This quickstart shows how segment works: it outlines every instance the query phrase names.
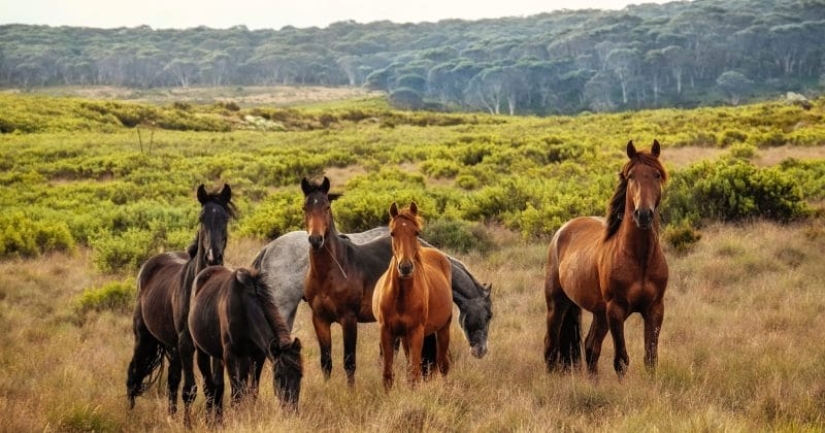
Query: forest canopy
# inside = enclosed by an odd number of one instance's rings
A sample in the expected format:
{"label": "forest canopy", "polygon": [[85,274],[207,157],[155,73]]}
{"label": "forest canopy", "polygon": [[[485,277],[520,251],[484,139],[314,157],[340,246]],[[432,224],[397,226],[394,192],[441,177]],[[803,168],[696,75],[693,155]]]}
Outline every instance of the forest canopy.
{"label": "forest canopy", "polygon": [[601,112],[660,107],[688,107],[736,103],[791,92],[815,96],[825,88],[825,0],[697,0],[654,4],[631,5],[620,11],[567,10],[530,16],[471,21],[452,19],[434,23],[400,24],[384,21],[362,24],[344,20],[325,27],[250,30],[243,26],[228,28],[154,29],[148,26],[110,29],[21,25],[0,25],[0,86],[24,88],[59,85],[110,85],[136,88],[206,86],[309,85],[366,87],[387,92],[392,103],[409,108],[463,111],[485,111],[495,114],[568,114],[587,110]]}

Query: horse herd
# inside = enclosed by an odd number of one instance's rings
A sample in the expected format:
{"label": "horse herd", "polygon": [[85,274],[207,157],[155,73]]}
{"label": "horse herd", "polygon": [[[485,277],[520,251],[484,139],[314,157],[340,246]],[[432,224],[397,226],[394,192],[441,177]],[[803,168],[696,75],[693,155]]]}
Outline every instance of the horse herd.
{"label": "horse herd", "polygon": [[[355,383],[358,322],[379,322],[384,386],[388,392],[394,384],[392,361],[400,345],[407,357],[407,374],[412,385],[436,370],[445,376],[450,369],[449,342],[454,303],[459,309],[458,322],[476,359],[485,356],[492,312],[491,285],[481,285],[462,263],[421,240],[422,221],[415,201],[402,210],[393,202],[389,209],[390,225],[361,233],[343,234],[336,230],[330,204],[341,195],[330,192],[329,178],[319,182],[302,179],[304,230],[287,233],[264,246],[249,268],[230,269],[222,265],[229,221],[236,215],[229,184],[211,194],[201,185],[196,192],[201,209],[196,240],[183,252],[166,252],[148,259],[137,275],[138,298],[133,317],[134,348],[126,379],[130,408],[151,383],[164,358],[168,361],[168,411],[175,414],[180,380],[185,426],[191,426],[191,407],[196,395],[195,360],[202,375],[207,414],[221,421],[225,373],[229,374],[232,404],[247,396],[256,397],[262,368],[268,358],[273,364],[273,389],[284,411],[297,411],[303,373],[302,342],[290,336],[298,304],[304,299],[312,309],[312,322],[319,346],[321,370],[327,380],[332,372],[330,325],[337,323],[342,327],[344,366],[349,386]],[[645,366],[652,370],[656,367],[658,338],[663,318],[663,297],[668,278],[667,264],[659,243],[658,207],[667,174],[659,160],[660,146],[656,140],[649,151],[637,151],[632,142],[627,143],[628,161],[619,174],[619,182],[608,208],[607,218],[579,217],[566,222],[554,235],[549,250],[545,284],[547,315],[544,357],[547,371],[578,369],[581,363],[581,309],[594,313],[584,345],[588,372],[595,376],[603,339],[610,330],[615,348],[614,369],[621,378],[629,363],[624,340],[624,320],[636,311],[644,318]]]}

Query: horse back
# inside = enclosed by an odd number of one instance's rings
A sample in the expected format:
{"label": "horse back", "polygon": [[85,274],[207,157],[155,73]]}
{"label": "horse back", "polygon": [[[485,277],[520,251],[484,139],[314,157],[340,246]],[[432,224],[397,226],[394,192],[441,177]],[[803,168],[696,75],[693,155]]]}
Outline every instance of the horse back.
{"label": "horse back", "polygon": [[582,308],[592,311],[597,305],[603,301],[600,286],[599,264],[601,251],[603,247],[606,227],[604,219],[596,217],[579,217],[569,221],[558,230],[551,241],[548,256],[546,289],[550,292],[562,291],[565,295]]}
{"label": "horse back", "polygon": [[183,252],[169,252],[154,256],[144,263],[138,273],[137,279],[138,297],[138,307],[144,323],[151,334],[167,347],[173,347],[177,345],[177,332],[174,325],[174,320],[168,320],[174,316],[173,305],[180,281],[180,274],[190,256]]}

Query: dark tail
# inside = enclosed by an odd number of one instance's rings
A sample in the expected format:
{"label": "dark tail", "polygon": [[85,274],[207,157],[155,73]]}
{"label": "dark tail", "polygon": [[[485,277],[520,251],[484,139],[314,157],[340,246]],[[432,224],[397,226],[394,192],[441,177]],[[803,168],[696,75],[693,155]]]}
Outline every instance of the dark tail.
{"label": "dark tail", "polygon": [[563,320],[561,328],[559,341],[560,359],[563,371],[568,371],[572,369],[579,369],[581,364],[581,349],[582,345],[581,338],[581,308],[574,304],[568,308]]}
{"label": "dark tail", "polygon": [[[131,409],[135,406],[135,398],[141,395],[160,377],[161,368],[165,352],[163,346],[143,327],[136,326],[135,333],[136,341],[133,356],[128,368],[127,379],[127,392]],[[151,374],[157,370],[157,375]]]}

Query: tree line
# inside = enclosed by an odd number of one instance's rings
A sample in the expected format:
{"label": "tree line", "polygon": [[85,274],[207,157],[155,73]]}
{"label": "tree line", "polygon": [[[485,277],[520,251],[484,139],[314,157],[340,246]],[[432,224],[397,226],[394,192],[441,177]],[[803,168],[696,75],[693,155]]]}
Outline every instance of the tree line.
{"label": "tree line", "polygon": [[109,29],[11,24],[0,26],[0,86],[25,88],[60,85],[108,85],[140,88],[188,86],[259,86],[282,85],[359,86],[386,91],[394,104],[405,107],[513,114],[563,114],[589,110],[599,112],[658,107],[687,107],[740,101],[789,91],[813,94],[825,89],[825,0],[697,0],[629,6],[620,11],[566,10],[520,18],[514,17],[471,21],[452,19],[431,23],[337,22],[325,27],[250,30],[242,25],[230,28],[154,29],[148,26]]}

